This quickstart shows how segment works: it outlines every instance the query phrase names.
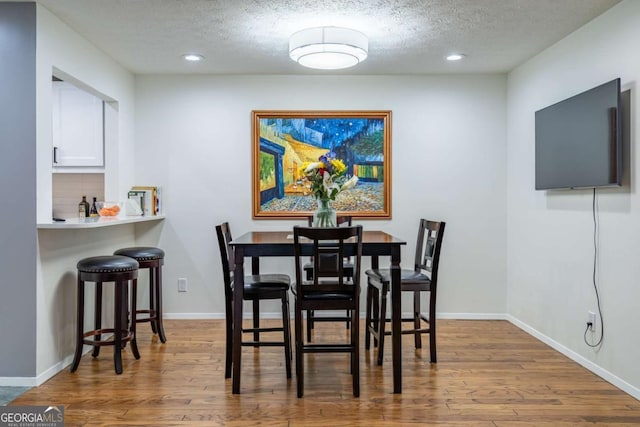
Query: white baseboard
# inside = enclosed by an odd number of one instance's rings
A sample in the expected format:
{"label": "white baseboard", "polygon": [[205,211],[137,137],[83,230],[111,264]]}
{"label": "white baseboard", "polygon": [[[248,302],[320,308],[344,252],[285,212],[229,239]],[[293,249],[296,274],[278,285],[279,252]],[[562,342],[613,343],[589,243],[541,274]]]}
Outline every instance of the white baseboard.
{"label": "white baseboard", "polygon": [[579,354],[561,344],[514,317],[510,315],[506,315],[506,319],[513,324],[572,360],[621,390],[627,393],[636,399],[640,401],[640,389],[637,388]]}
{"label": "white baseboard", "polygon": [[[61,371],[70,366],[73,361],[74,355],[69,355],[62,360],[51,367],[36,377],[36,385],[40,385],[47,381]],[[83,354],[83,355],[91,351],[89,347]]]}
{"label": "white baseboard", "polygon": [[[214,319],[225,319],[225,313],[168,313],[164,312],[163,315],[163,319],[168,319],[191,320]],[[281,315],[277,315],[278,319]]]}
{"label": "white baseboard", "polygon": [[[507,316],[505,313],[437,313],[437,318],[440,319],[465,320],[506,320]],[[408,313],[409,317],[412,313]]]}
{"label": "white baseboard", "polygon": [[[0,386],[19,387],[35,387],[42,384],[70,365],[73,360],[73,355],[70,355],[52,366],[37,376],[35,377],[0,377]],[[90,348],[83,353],[87,353],[92,350]]]}

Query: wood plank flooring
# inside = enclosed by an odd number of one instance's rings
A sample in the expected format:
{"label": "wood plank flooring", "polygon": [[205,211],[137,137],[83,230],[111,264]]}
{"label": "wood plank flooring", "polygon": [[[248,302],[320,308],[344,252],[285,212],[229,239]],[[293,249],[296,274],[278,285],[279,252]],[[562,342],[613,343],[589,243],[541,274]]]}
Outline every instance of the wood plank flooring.
{"label": "wood plank flooring", "polygon": [[[231,380],[224,380],[224,326],[222,320],[166,320],[167,342],[163,346],[151,333],[147,324],[140,324],[138,343],[142,359],[136,361],[128,350],[123,355],[123,375],[114,374],[111,348],[103,348],[99,359],[84,356],[76,373],[71,374],[67,368],[46,383],[27,392],[9,405],[65,405],[65,426],[359,426],[437,425],[441,426],[515,427],[640,426],[640,402],[606,382],[506,321],[475,321],[443,320],[439,322],[438,364],[429,364],[428,339],[423,350],[414,350],[412,336],[403,336],[403,395],[392,394],[391,344],[388,339],[384,367],[376,366],[374,352],[361,351],[361,397],[352,397],[348,355],[321,354],[307,355],[305,393],[301,400],[296,397],[295,377],[288,381],[285,376],[283,350],[279,348],[243,348],[241,395],[231,395]],[[316,324],[315,339],[348,337],[343,324]]]}

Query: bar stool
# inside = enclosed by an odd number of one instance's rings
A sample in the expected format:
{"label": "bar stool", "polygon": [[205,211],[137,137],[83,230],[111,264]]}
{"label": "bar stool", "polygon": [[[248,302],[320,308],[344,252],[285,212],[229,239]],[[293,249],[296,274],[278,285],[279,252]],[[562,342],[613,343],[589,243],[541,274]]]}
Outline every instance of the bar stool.
{"label": "bar stool", "polygon": [[[78,367],[82,354],[84,343],[93,347],[92,357],[97,357],[101,346],[110,345],[114,347],[114,358],[115,370],[117,374],[122,374],[122,362],[121,351],[127,342],[131,343],[132,352],[136,360],[140,358],[137,346],[135,334],[136,316],[135,310],[136,304],[136,281],[138,273],[138,261],[122,256],[97,256],[83,259],[77,263],[78,276],[77,281],[77,320],[76,349],[70,372],[75,372]],[[102,282],[115,282],[114,323],[113,328],[102,328]],[[94,330],[84,332],[84,296],[85,282],[94,282],[96,286]],[[132,281],[131,294],[131,319],[129,323],[127,303],[129,281]],[[113,333],[113,340],[108,341],[100,339],[103,333]]]}
{"label": "bar stool", "polygon": [[126,256],[135,259],[139,264],[140,269],[149,268],[149,309],[137,310],[136,314],[147,314],[147,317],[140,318],[136,316],[136,322],[150,322],[153,333],[158,335],[162,343],[166,342],[165,334],[162,321],[162,267],[164,263],[164,250],[154,247],[131,247],[115,250],[114,255]]}

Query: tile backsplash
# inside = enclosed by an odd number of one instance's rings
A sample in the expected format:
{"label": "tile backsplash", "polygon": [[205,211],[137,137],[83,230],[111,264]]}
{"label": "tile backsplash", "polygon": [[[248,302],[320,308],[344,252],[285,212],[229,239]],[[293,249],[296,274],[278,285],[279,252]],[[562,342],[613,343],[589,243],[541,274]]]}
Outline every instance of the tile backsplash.
{"label": "tile backsplash", "polygon": [[83,195],[87,197],[87,201],[91,204],[93,197],[97,197],[98,201],[104,201],[104,174],[100,173],[53,173],[53,180],[52,196],[53,202],[53,217],[74,218],[78,216],[78,205],[81,200]]}

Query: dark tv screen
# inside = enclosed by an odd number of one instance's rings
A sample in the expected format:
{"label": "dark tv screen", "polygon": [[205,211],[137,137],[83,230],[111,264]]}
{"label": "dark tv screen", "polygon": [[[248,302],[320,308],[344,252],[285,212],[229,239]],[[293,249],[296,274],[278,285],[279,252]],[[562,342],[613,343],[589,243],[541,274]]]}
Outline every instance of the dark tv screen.
{"label": "dark tv screen", "polygon": [[585,188],[620,185],[622,172],[620,117],[620,78],[611,81],[535,112],[535,190],[556,189]]}

